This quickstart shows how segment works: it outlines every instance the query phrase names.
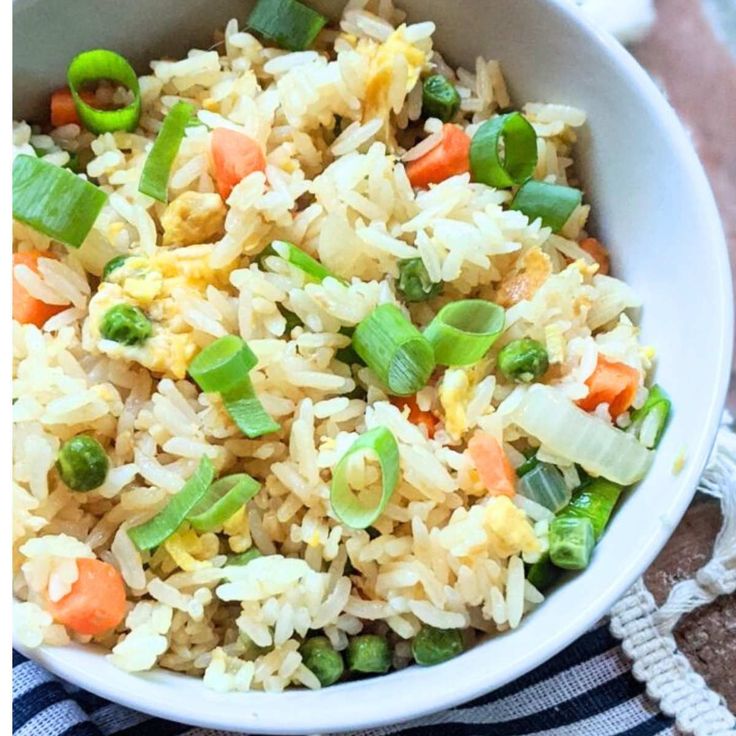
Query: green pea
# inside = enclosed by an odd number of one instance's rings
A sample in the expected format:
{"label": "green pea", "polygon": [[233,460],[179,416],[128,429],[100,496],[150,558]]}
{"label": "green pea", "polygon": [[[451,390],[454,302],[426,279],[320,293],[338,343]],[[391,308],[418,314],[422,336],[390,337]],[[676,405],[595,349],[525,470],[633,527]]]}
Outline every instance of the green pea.
{"label": "green pea", "polygon": [[412,641],[412,652],[415,662],[420,665],[429,666],[438,664],[461,654],[464,648],[460,629],[439,629],[425,624]]}
{"label": "green pea", "polygon": [[367,673],[376,673],[385,674],[391,667],[391,653],[389,644],[385,637],[377,635],[359,635],[349,641],[347,652],[347,661],[349,669],[354,672]]}
{"label": "green pea", "polygon": [[425,117],[434,117],[446,122],[450,121],[458,111],[461,102],[459,94],[453,84],[442,75],[437,74],[429,77],[423,82],[423,93],[422,112]]}
{"label": "green pea", "polygon": [[334,649],[327,638],[322,636],[318,636],[305,640],[300,649],[304,665],[315,674],[323,687],[330,686],[339,680],[344,671],[344,664],[341,654]]}
{"label": "green pea", "polygon": [[432,282],[421,258],[412,258],[398,261],[399,271],[399,276],[397,284],[397,289],[404,297],[407,302],[418,302],[425,301],[436,296],[442,292],[442,283]]}
{"label": "green pea", "polygon": [[122,265],[130,256],[124,255],[118,255],[109,260],[105,265],[102,272],[102,279],[107,280],[111,273]]}
{"label": "green pea", "polygon": [[102,485],[105,480],[109,466],[109,461],[105,451],[98,441],[87,435],[78,435],[65,442],[60,449],[57,459],[56,466],[63,482],[71,489],[77,491],[90,491]]}
{"label": "green pea", "polygon": [[549,361],[547,352],[544,346],[536,340],[523,338],[511,342],[502,348],[498,355],[497,363],[500,370],[508,379],[526,383],[532,382],[543,375],[549,367]]}
{"label": "green pea", "polygon": [[104,338],[129,346],[143,343],[152,333],[152,325],[142,310],[137,307],[127,304],[119,304],[110,308],[104,315],[100,324],[100,333]]}

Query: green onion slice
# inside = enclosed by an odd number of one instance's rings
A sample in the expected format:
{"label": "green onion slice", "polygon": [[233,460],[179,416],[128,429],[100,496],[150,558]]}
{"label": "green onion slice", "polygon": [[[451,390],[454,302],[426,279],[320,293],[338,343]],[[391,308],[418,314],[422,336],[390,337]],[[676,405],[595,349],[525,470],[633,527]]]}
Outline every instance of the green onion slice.
{"label": "green onion slice", "polygon": [[554,519],[550,525],[549,534],[549,552],[551,561],[558,567],[570,570],[580,570],[586,568],[589,564],[595,543],[595,538],[593,526],[589,519],[561,515]]}
{"label": "green onion slice", "polygon": [[180,101],[173,106],[164,119],[163,124],[147,157],[139,184],[139,191],[165,204],[168,200],[168,183],[172,166],[176,157],[188,123],[194,112],[194,107],[188,103]]}
{"label": "green onion slice", "polygon": [[540,217],[543,225],[549,227],[555,232],[561,230],[574,211],[580,204],[582,200],[582,194],[580,190],[573,188],[529,179],[520,187],[510,205],[511,209],[520,211],[527,216],[531,223]]}
{"label": "green onion slice", "polygon": [[262,485],[248,475],[242,473],[223,477],[212,484],[201,499],[197,502],[188,515],[187,520],[196,531],[203,532],[212,531],[220,527],[245,504],[255,496]]}
{"label": "green onion slice", "polygon": [[[537,165],[537,137],[533,127],[520,112],[512,112],[491,119],[482,124],[473,137],[470,148],[470,166],[473,180],[497,188],[507,188],[524,181],[531,175]],[[500,147],[503,142],[503,153]]]}
{"label": "green onion slice", "polygon": [[223,403],[227,411],[240,430],[249,438],[256,438],[280,429],[279,423],[272,419],[262,405],[256,394],[250,378],[246,377],[238,386],[222,394]]}
{"label": "green onion slice", "polygon": [[372,311],[355,329],[352,344],[357,354],[378,377],[390,393],[402,396],[414,394],[426,384],[435,366],[432,345],[403,314],[394,304],[383,304]]}
{"label": "green onion slice", "polygon": [[328,20],[317,12],[296,0],[258,0],[247,21],[248,28],[254,30],[266,38],[272,40],[280,47],[293,51],[302,51],[311,46],[320,31]]}
{"label": "green onion slice", "polygon": [[49,237],[75,248],[80,247],[93,226],[96,219],[107,200],[107,194],[92,184],[69,171],[32,156],[18,154],[13,161],[13,217]]}
{"label": "green onion slice", "polygon": [[[390,498],[399,480],[399,451],[397,442],[393,434],[385,427],[379,426],[360,436],[340,460],[334,469],[330,493],[330,499],[333,511],[340,520],[351,528],[364,529],[371,525],[381,514]],[[349,458],[360,451],[371,451],[377,456],[382,476],[380,497],[377,493],[356,495],[350,487],[347,479]],[[364,499],[362,495],[369,495],[369,499]]]}
{"label": "green onion slice", "polygon": [[255,547],[252,547],[245,552],[229,556],[226,563],[227,566],[242,566],[246,565],[253,560],[263,556],[259,549]]}
{"label": "green onion slice", "polygon": [[212,483],[214,472],[213,466],[208,457],[203,455],[195,472],[186,482],[180,491],[173,496],[161,511],[145,523],[128,529],[128,535],[138,549],[142,551],[154,548],[163,542],[175,532],[193,508],[203,497]]}
{"label": "green onion slice", "polygon": [[541,505],[555,513],[566,506],[570,500],[572,495],[566,484],[562,473],[553,465],[541,462],[537,462],[536,466],[524,473],[519,480],[518,490],[521,495]]}
{"label": "green onion slice", "polygon": [[548,552],[545,552],[536,563],[532,564],[528,569],[526,575],[526,580],[539,591],[544,592],[554,584],[561,574],[561,570],[552,564]]}
{"label": "green onion slice", "polygon": [[234,335],[227,335],[216,340],[202,350],[192,361],[189,366],[189,373],[203,392],[228,392],[239,386],[247,379],[249,371],[257,365],[257,358],[244,340]]}
{"label": "green onion slice", "polygon": [[320,283],[327,277],[337,278],[332,272],[307,253],[293,244],[286,241],[273,241],[270,247],[275,255],[277,255],[290,264],[302,271],[307,277],[308,281],[316,283]]}
{"label": "green onion slice", "polygon": [[424,331],[424,335],[434,348],[435,359],[438,364],[448,366],[457,366],[474,364],[482,358],[503,331],[505,320],[504,310],[499,306],[491,302],[478,299],[472,299],[449,303],[442,308]]}
{"label": "green onion slice", "polygon": [[[79,53],[71,62],[67,71],[67,77],[79,119],[88,130],[97,134],[122,130],[132,131],[136,129],[141,113],[141,98],[138,77],[126,59],[113,51],[102,49],[95,49]],[[133,102],[123,108],[112,110],[97,109],[84,102],[79,93],[84,85],[103,79],[111,80],[125,86],[134,96]]]}
{"label": "green onion slice", "polygon": [[632,422],[628,430],[634,433],[642,444],[648,448],[654,448],[659,444],[669,419],[672,403],[666,392],[659,385],[655,385],[650,389],[647,399],[642,407],[632,412],[631,417]]}

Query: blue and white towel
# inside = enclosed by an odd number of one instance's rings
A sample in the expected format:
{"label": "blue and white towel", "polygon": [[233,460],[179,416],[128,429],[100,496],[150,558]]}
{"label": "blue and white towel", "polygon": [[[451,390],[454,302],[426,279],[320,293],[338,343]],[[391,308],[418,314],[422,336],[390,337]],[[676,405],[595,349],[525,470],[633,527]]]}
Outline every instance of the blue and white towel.
{"label": "blue and white towel", "polygon": [[[355,736],[676,736],[673,720],[658,711],[645,695],[644,686],[633,677],[616,639],[609,633],[607,624],[603,623],[588,632],[549,661],[513,683],[461,706],[405,724],[362,731]],[[235,736],[224,732],[197,728],[140,714],[62,682],[33,662],[14,652],[13,665],[13,736]]]}

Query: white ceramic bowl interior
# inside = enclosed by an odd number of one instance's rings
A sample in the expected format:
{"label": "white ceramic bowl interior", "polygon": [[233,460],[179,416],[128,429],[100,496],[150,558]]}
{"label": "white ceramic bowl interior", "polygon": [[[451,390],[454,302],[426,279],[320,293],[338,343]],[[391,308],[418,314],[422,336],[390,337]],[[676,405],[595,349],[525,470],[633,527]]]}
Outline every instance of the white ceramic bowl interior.
{"label": "white ceramic bowl interior", "polygon": [[[672,111],[643,70],[611,37],[591,29],[564,0],[403,0],[412,21],[431,19],[437,24],[436,45],[450,62],[472,68],[477,54],[501,60],[514,102],[544,101],[574,105],[587,110],[589,122],[576,151],[588,201],[594,204],[593,230],[611,250],[614,272],[629,282],[643,298],[642,325],[644,342],[656,346],[659,358],[657,379],[672,396],[675,412],[650,474],[619,508],[588,569],[559,588],[514,632],[500,636],[442,665],[424,670],[415,666],[389,676],[343,684],[317,692],[292,691],[281,694],[220,694],[206,690],[200,681],[163,672],[132,676],[110,666],[99,652],[81,646],[26,652],[57,674],[100,695],[149,713],[200,726],[272,734],[315,734],[392,723],[446,707],[497,688],[548,659],[597,621],[656,556],[686,509],[714,438],[726,391],[732,340],[732,293],[725,244],[711,192],[690,143]],[[15,117],[39,117],[51,90],[62,84],[67,63],[75,53],[92,46],[112,47],[133,60],[144,73],[146,60],[209,45],[212,30],[233,17],[245,20],[250,3],[243,0],[118,0],[16,0],[14,10]],[[673,475],[673,462],[682,451],[687,459],[681,474]],[[343,3],[325,1],[320,6],[335,16]]]}

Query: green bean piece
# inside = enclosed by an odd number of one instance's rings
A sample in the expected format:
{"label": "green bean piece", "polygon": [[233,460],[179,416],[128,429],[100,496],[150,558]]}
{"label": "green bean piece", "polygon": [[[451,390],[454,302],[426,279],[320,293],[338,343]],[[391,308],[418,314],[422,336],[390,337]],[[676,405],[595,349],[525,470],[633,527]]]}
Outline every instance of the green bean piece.
{"label": "green bean piece", "polygon": [[342,655],[334,649],[327,638],[322,635],[305,640],[300,648],[303,663],[319,680],[323,687],[330,686],[339,680],[344,671],[344,665]]}
{"label": "green bean piece", "polygon": [[463,652],[464,646],[460,629],[440,629],[425,624],[412,641],[412,653],[416,663],[423,666],[430,666],[438,664],[450,659]]}
{"label": "green bean piece", "polygon": [[119,304],[110,308],[103,317],[100,324],[100,332],[103,338],[111,340],[129,346],[143,343],[152,333],[152,324],[140,308],[127,304]]}
{"label": "green bean piece", "polygon": [[102,445],[95,439],[87,435],[77,435],[64,443],[60,449],[56,462],[56,466],[63,482],[72,490],[85,492],[95,489],[104,483],[109,467],[108,457]]}
{"label": "green bean piece", "polygon": [[347,659],[348,667],[352,672],[385,674],[391,667],[391,653],[388,641],[382,636],[369,634],[356,636],[349,641],[347,652]]}
{"label": "green bean piece", "polygon": [[567,506],[561,512],[560,516],[580,518],[586,518],[591,522],[595,535],[596,542],[601,537],[610,519],[613,509],[623,490],[622,486],[602,478],[597,478],[582,486]]}
{"label": "green bean piece", "polygon": [[105,265],[102,272],[102,280],[107,280],[112,272],[121,266],[130,257],[126,255],[118,255],[109,260]]}
{"label": "green bean piece", "polygon": [[432,282],[421,258],[412,258],[398,261],[399,273],[397,289],[407,302],[419,302],[429,300],[442,292],[442,282]]}
{"label": "green bean piece", "polygon": [[593,525],[588,518],[561,515],[554,519],[550,525],[549,534],[549,552],[551,561],[558,567],[570,570],[580,570],[586,568],[589,563],[595,543],[595,534]]}
{"label": "green bean piece", "polygon": [[434,74],[423,81],[422,113],[425,118],[433,117],[438,118],[444,122],[448,122],[453,119],[460,106],[460,96],[455,87],[447,78],[439,74]]}
{"label": "green bean piece", "polygon": [[528,582],[541,592],[545,592],[554,584],[561,574],[561,570],[552,564],[548,553],[544,553],[537,562],[529,566],[526,574],[526,578]]}
{"label": "green bean piece", "polygon": [[537,341],[529,338],[522,338],[509,343],[499,351],[497,362],[499,370],[510,380],[526,383],[532,382],[542,376],[547,370],[549,366],[548,353],[544,346]]}

